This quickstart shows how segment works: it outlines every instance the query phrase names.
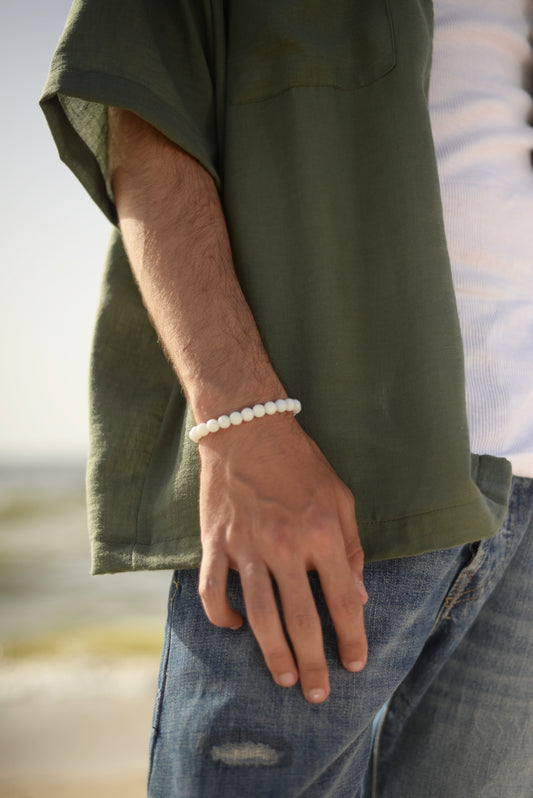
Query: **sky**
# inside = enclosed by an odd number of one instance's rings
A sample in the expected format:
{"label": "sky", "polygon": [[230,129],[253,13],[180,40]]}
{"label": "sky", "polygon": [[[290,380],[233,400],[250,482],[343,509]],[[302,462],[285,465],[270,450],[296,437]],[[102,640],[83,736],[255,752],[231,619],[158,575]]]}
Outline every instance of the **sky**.
{"label": "sky", "polygon": [[1,17],[0,36],[2,132],[0,198],[1,227],[0,247],[0,464],[34,461],[84,459],[87,448],[87,374],[92,330],[110,225],[59,157],[38,102],[53,52],[64,25],[71,0],[0,0]]}

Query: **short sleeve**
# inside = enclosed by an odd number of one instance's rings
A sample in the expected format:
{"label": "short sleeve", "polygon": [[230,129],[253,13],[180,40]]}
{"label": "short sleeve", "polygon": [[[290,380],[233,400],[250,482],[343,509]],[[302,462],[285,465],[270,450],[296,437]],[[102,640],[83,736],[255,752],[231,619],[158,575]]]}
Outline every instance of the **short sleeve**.
{"label": "short sleeve", "polygon": [[211,0],[75,0],[54,56],[40,102],[62,159],[73,171],[99,206],[112,222],[117,222],[107,171],[107,106],[112,105],[130,110],[147,121],[199,161],[219,184],[216,97],[216,74],[217,51],[223,43],[223,32],[212,15]]}

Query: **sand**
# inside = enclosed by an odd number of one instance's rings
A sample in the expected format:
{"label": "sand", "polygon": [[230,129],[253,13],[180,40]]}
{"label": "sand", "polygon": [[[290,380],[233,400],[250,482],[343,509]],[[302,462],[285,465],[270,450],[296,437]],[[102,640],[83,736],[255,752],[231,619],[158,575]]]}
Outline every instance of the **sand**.
{"label": "sand", "polygon": [[145,796],[149,736],[171,572],[121,574],[95,578],[90,576],[83,490],[83,467],[43,465],[0,468],[0,798],[141,798]]}
{"label": "sand", "polygon": [[154,661],[125,660],[109,663],[84,660],[7,664],[0,668],[0,795],[4,798],[98,798],[141,798],[146,795],[148,748],[157,665]]}
{"label": "sand", "polygon": [[12,780],[0,778],[0,795],[4,798],[123,798],[145,798],[146,791],[143,779],[136,778],[126,779],[109,778],[104,780],[96,779],[47,779],[20,777]]}

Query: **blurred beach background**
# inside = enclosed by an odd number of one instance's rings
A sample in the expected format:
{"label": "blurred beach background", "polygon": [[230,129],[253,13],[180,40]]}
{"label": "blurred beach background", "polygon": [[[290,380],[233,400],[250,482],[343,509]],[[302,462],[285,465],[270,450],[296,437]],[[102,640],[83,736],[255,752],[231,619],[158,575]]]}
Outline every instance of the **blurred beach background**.
{"label": "blurred beach background", "polygon": [[148,744],[170,577],[169,572],[90,577],[85,511],[84,474],[87,445],[87,368],[93,322],[109,225],[60,161],[38,104],[51,56],[68,14],[71,0],[0,0],[1,15],[2,102],[2,142],[0,314],[0,791],[1,798],[123,798],[140,798],[145,795]]}

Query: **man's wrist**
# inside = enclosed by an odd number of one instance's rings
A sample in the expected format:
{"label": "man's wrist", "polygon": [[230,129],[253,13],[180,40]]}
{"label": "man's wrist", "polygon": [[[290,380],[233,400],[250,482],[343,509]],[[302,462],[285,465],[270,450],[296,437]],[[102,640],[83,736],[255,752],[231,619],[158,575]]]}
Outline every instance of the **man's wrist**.
{"label": "man's wrist", "polygon": [[276,375],[272,372],[262,380],[254,379],[247,379],[241,380],[237,377],[225,377],[220,381],[215,379],[196,381],[193,386],[186,387],[187,398],[195,420],[197,424],[245,408],[268,402],[287,398],[287,393]]}

